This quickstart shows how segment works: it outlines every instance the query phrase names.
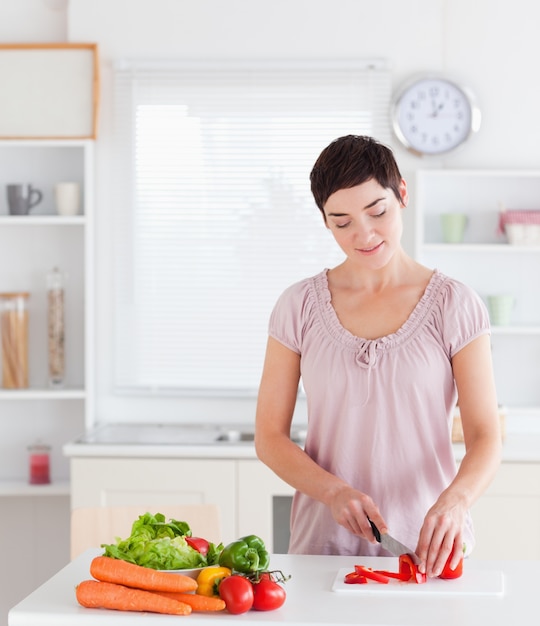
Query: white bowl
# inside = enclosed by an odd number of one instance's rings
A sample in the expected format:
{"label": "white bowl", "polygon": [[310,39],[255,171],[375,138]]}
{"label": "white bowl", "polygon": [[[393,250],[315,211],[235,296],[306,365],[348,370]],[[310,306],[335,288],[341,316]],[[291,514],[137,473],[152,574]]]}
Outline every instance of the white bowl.
{"label": "white bowl", "polygon": [[517,223],[509,224],[509,223],[505,225],[505,231],[508,237],[509,243],[513,245],[540,245],[540,224],[533,224]]}
{"label": "white bowl", "polygon": [[201,567],[190,569],[186,569],[164,570],[157,570],[162,572],[174,574],[182,574],[191,578],[196,579],[202,570],[210,566]]}

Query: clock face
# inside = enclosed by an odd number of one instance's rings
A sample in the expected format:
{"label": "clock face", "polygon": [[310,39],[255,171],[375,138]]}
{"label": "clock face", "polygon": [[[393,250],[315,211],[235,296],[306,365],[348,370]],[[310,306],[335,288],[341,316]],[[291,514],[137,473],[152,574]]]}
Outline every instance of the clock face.
{"label": "clock face", "polygon": [[413,152],[424,154],[439,154],[447,152],[455,148],[465,141],[471,133],[477,130],[479,125],[479,112],[472,101],[471,96],[453,82],[439,78],[422,78],[404,88],[395,101],[393,113],[393,125],[397,136],[404,145]]}

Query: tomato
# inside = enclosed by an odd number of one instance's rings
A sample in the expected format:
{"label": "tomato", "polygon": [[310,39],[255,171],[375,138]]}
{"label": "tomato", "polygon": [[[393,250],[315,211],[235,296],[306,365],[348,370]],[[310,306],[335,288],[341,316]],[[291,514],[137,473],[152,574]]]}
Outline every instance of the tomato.
{"label": "tomato", "polygon": [[277,583],[269,576],[263,575],[259,581],[253,583],[253,591],[254,595],[253,608],[260,611],[266,611],[278,609],[284,604],[286,597],[286,593],[283,587]]}
{"label": "tomato", "polygon": [[254,601],[254,593],[252,583],[245,577],[237,575],[232,575],[223,579],[219,586],[219,595],[225,602],[227,610],[233,614],[240,614],[249,611],[253,605]]}
{"label": "tomato", "polygon": [[444,567],[442,572],[439,576],[439,578],[444,579],[453,579],[461,577],[463,572],[463,558],[462,556],[457,566],[454,570],[450,569],[450,562],[452,557],[451,553]]}

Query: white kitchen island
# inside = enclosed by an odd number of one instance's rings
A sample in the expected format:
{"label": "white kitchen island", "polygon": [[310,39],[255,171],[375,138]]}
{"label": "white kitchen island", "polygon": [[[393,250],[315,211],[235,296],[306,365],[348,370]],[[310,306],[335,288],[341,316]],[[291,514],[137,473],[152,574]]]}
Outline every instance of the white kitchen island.
{"label": "white kitchen island", "polygon": [[[75,597],[75,587],[80,581],[90,578],[89,567],[91,559],[102,552],[96,548],[81,555],[12,609],[8,619],[9,626],[113,626],[122,624],[154,626],[164,626],[184,620],[188,623],[210,625],[238,623],[249,625],[276,623],[284,626],[300,624],[304,626],[351,624],[370,626],[475,626],[482,623],[491,626],[538,626],[540,613],[540,596],[538,589],[540,561],[466,561],[462,580],[456,581],[429,581],[424,585],[408,584],[397,592],[389,586],[379,585],[355,592],[337,592],[331,590],[337,574],[343,568],[352,569],[355,563],[388,570],[397,570],[397,558],[275,555],[271,557],[271,569],[279,569],[292,577],[286,584],[287,598],[284,606],[273,612],[251,612],[238,616],[223,612],[210,614],[194,613],[186,617],[89,609],[79,606]],[[486,588],[480,593],[472,593],[473,589],[480,589],[476,583],[478,575],[500,572],[503,583],[500,594],[495,588]],[[452,591],[452,585],[459,582],[463,592]],[[436,592],[428,592],[431,583],[439,584]]]}

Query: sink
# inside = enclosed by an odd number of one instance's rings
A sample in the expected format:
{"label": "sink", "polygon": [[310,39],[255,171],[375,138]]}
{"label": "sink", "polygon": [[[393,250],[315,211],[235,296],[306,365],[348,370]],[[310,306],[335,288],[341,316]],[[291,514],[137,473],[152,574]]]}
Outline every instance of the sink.
{"label": "sink", "polygon": [[254,442],[254,431],[234,430],[228,430],[219,434],[216,439],[217,442],[226,442],[230,443],[243,442]]}
{"label": "sink", "polygon": [[210,445],[215,443],[220,431],[218,426],[214,425],[152,424],[106,424],[98,427],[87,433],[77,440],[78,443],[92,444],[129,445]]}
{"label": "sink", "polygon": [[[78,438],[75,442],[86,444],[115,445],[184,445],[195,446],[243,444],[254,444],[254,428],[248,425],[242,425],[226,426],[214,424],[149,424],[108,424],[99,426]],[[303,444],[305,439],[305,430],[292,430],[291,439],[299,444]]]}
{"label": "sink", "polygon": [[[220,433],[217,437],[216,441],[219,442],[232,443],[249,442],[253,442],[255,434],[253,430],[246,430],[242,429],[238,430],[235,429],[231,430],[227,430]],[[306,434],[306,430],[291,430],[291,440],[299,444],[303,444],[305,440]]]}

